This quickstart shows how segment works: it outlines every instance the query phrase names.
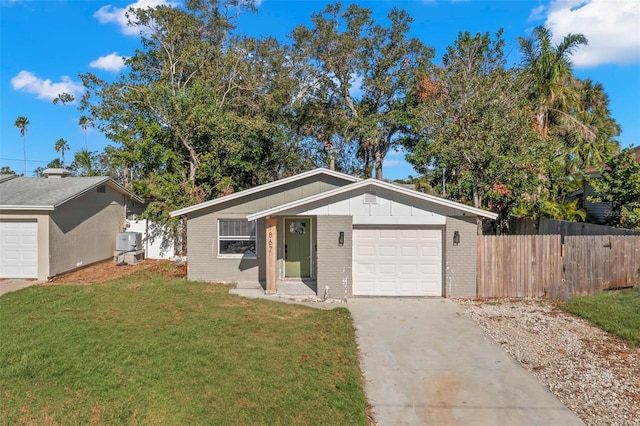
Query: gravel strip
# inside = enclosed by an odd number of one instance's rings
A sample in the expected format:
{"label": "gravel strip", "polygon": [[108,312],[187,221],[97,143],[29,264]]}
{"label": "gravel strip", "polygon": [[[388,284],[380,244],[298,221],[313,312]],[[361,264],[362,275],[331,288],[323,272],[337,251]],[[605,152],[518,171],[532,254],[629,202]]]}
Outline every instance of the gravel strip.
{"label": "gravel strip", "polygon": [[590,324],[585,320],[566,313],[547,301],[533,300],[514,301],[504,300],[457,300],[459,306],[517,361],[552,392],[587,425],[640,425],[640,348],[636,348]]}

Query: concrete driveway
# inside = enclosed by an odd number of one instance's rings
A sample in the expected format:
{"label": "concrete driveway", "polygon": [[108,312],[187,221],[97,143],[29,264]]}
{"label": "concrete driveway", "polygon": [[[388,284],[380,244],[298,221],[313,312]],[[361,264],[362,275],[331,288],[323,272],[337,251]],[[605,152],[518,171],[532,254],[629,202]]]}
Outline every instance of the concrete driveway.
{"label": "concrete driveway", "polygon": [[450,300],[430,298],[355,298],[347,301],[355,323],[357,340],[362,355],[361,364],[366,380],[365,389],[376,420],[380,426],[393,425],[580,425],[584,424],[548,390],[511,358]]}
{"label": "concrete driveway", "polygon": [[35,285],[43,283],[43,281],[30,280],[24,279],[0,279],[0,296],[7,293],[18,290]]}

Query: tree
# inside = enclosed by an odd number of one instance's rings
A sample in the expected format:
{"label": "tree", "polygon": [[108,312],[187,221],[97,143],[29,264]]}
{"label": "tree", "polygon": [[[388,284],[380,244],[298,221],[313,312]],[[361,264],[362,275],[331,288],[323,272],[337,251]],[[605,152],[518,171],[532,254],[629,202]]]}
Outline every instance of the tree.
{"label": "tree", "polygon": [[17,173],[13,170],[12,170],[10,166],[2,166],[0,169],[0,174],[7,175],[14,175]]}
{"label": "tree", "polygon": [[36,177],[42,177],[44,170],[51,168],[63,168],[63,164],[59,158],[54,158],[44,167],[38,167],[34,170],[33,175]]}
{"label": "tree", "polygon": [[601,83],[594,83],[589,79],[582,80],[574,79],[573,84],[578,92],[578,98],[572,109],[572,114],[578,122],[592,130],[592,136],[586,137],[583,132],[573,130],[570,121],[566,121],[558,126],[557,134],[563,139],[568,148],[564,157],[566,161],[566,170],[571,174],[578,173],[586,167],[599,164],[619,152],[619,144],[614,138],[620,134],[620,127],[612,117],[609,107],[609,99]]}
{"label": "tree", "polygon": [[385,156],[403,130],[402,121],[405,95],[415,86],[418,76],[429,66],[433,51],[417,39],[407,37],[412,19],[405,11],[394,9],[388,14],[389,26],[376,24],[371,17],[373,11],[354,4],[343,10],[340,4],[331,4],[322,13],[315,13],[312,18],[313,27],[298,26],[293,32],[294,50],[298,56],[306,57],[307,65],[305,77],[311,83],[304,89],[305,96],[298,97],[297,113],[306,136],[315,138],[321,142],[327,151],[329,168],[335,168],[339,151],[347,152],[350,144],[357,143],[357,154],[363,165],[363,174],[369,176],[373,167],[377,179],[383,179],[382,166]]}
{"label": "tree", "polygon": [[87,129],[93,125],[91,118],[84,115],[82,115],[79,120],[79,124],[83,131],[85,143],[85,150],[88,150],[87,135]]}
{"label": "tree", "polygon": [[606,220],[611,226],[640,229],[640,162],[635,158],[634,151],[625,147],[618,156],[613,156],[606,162],[604,167],[598,167],[602,177],[598,178],[587,175],[583,176],[593,188],[598,196],[590,197],[588,201],[607,203],[612,211]]}
{"label": "tree", "polygon": [[550,113],[556,113],[567,118],[568,114],[560,107],[569,103],[577,96],[576,91],[568,84],[571,80],[572,74],[572,68],[571,57],[574,51],[581,45],[587,45],[588,41],[583,34],[569,34],[556,46],[552,46],[552,32],[544,26],[537,26],[533,31],[530,38],[519,38],[521,53],[523,57],[522,61],[529,78],[529,96],[535,107],[536,128],[543,137],[547,137],[550,125]]}
{"label": "tree", "polygon": [[342,148],[352,142],[353,120],[358,116],[352,96],[352,88],[354,79],[361,75],[361,57],[363,46],[362,41],[367,28],[372,24],[371,11],[354,4],[343,10],[340,3],[328,5],[323,11],[312,15],[312,27],[308,28],[303,25],[296,27],[290,37],[294,40],[292,51],[293,55],[302,66],[298,72],[302,83],[292,105],[297,126],[303,136],[317,140],[325,149],[329,169],[335,170]]}
{"label": "tree", "polygon": [[[81,76],[86,90],[80,104],[81,111],[114,143],[107,156],[111,169],[138,193],[158,199],[148,213],[154,220],[169,223],[169,211],[252,186],[268,182],[297,169],[297,147],[287,136],[283,118],[290,103],[291,76],[284,50],[275,39],[257,39],[235,35],[235,18],[240,11],[253,9],[251,1],[187,1],[184,8],[158,7],[130,12],[130,25],[144,29],[141,49],[127,59],[128,70],[110,83],[89,72]],[[132,175],[140,180],[131,183]]]}
{"label": "tree", "polygon": [[398,138],[404,135],[408,129],[404,126],[406,113],[406,97],[417,84],[419,77],[426,74],[431,66],[430,61],[433,56],[433,49],[429,48],[418,39],[407,37],[412,19],[404,10],[394,9],[387,15],[390,22],[389,28],[377,25],[371,29],[366,39],[362,55],[362,96],[357,105],[360,143],[364,151],[371,150],[376,179],[383,179],[383,161],[388,152],[396,143]]}
{"label": "tree", "polygon": [[405,146],[409,152],[407,159],[420,172],[429,176],[433,187],[443,193],[442,176],[445,175],[447,192],[450,197],[479,208],[487,208],[499,213],[505,223],[512,210],[524,200],[538,198],[540,191],[539,176],[547,171],[548,161],[553,155],[538,134],[530,127],[525,88],[516,71],[505,69],[504,42],[499,31],[493,39],[488,33],[472,36],[468,33],[460,33],[453,45],[448,47],[441,66],[434,67],[431,74],[422,78],[412,95],[411,126],[417,133],[417,137],[405,139]]}
{"label": "tree", "polygon": [[24,164],[23,175],[26,175],[26,132],[28,129],[29,121],[27,117],[23,116],[19,116],[15,121],[14,125],[20,129],[20,133],[23,141],[23,148]]}
{"label": "tree", "polygon": [[[523,72],[526,77],[529,88],[529,97],[534,107],[536,128],[549,144],[555,144],[557,153],[556,161],[562,166],[565,177],[577,173],[586,166],[594,165],[618,151],[619,145],[614,138],[620,134],[620,128],[612,117],[608,105],[609,100],[602,86],[594,83],[589,79],[582,81],[573,76],[571,57],[580,46],[588,44],[587,38],[580,34],[567,34],[558,45],[553,46],[551,33],[546,27],[537,27],[530,38],[519,38],[523,62]],[[569,181],[566,189],[573,189]]]}
{"label": "tree", "polygon": [[56,141],[54,148],[56,152],[60,152],[62,160],[61,164],[63,167],[64,163],[65,151],[70,149],[68,142],[65,139],[61,138]]}
{"label": "tree", "polygon": [[102,155],[97,152],[90,152],[84,149],[82,149],[74,154],[74,158],[69,168],[75,176],[101,176],[107,174],[102,161],[101,160]]}

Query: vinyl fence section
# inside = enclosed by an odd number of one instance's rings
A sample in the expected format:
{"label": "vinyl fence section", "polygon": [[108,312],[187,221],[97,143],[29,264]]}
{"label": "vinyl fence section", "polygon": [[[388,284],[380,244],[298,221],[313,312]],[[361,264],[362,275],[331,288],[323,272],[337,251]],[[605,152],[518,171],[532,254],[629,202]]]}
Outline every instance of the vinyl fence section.
{"label": "vinyl fence section", "polygon": [[563,245],[561,235],[512,235],[508,236],[478,236],[478,297],[507,297],[511,298],[532,297],[549,297],[553,299],[565,299],[573,295],[596,294],[604,290],[633,286],[640,280],[640,236],[591,235],[587,236],[565,236]]}

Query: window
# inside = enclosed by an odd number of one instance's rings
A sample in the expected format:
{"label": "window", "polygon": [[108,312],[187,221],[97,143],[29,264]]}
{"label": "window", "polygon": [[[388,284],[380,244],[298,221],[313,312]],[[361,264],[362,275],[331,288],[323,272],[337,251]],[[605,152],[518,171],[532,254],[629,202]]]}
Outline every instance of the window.
{"label": "window", "polygon": [[256,221],[236,220],[220,219],[219,224],[218,243],[219,255],[232,257],[251,256],[256,256]]}

